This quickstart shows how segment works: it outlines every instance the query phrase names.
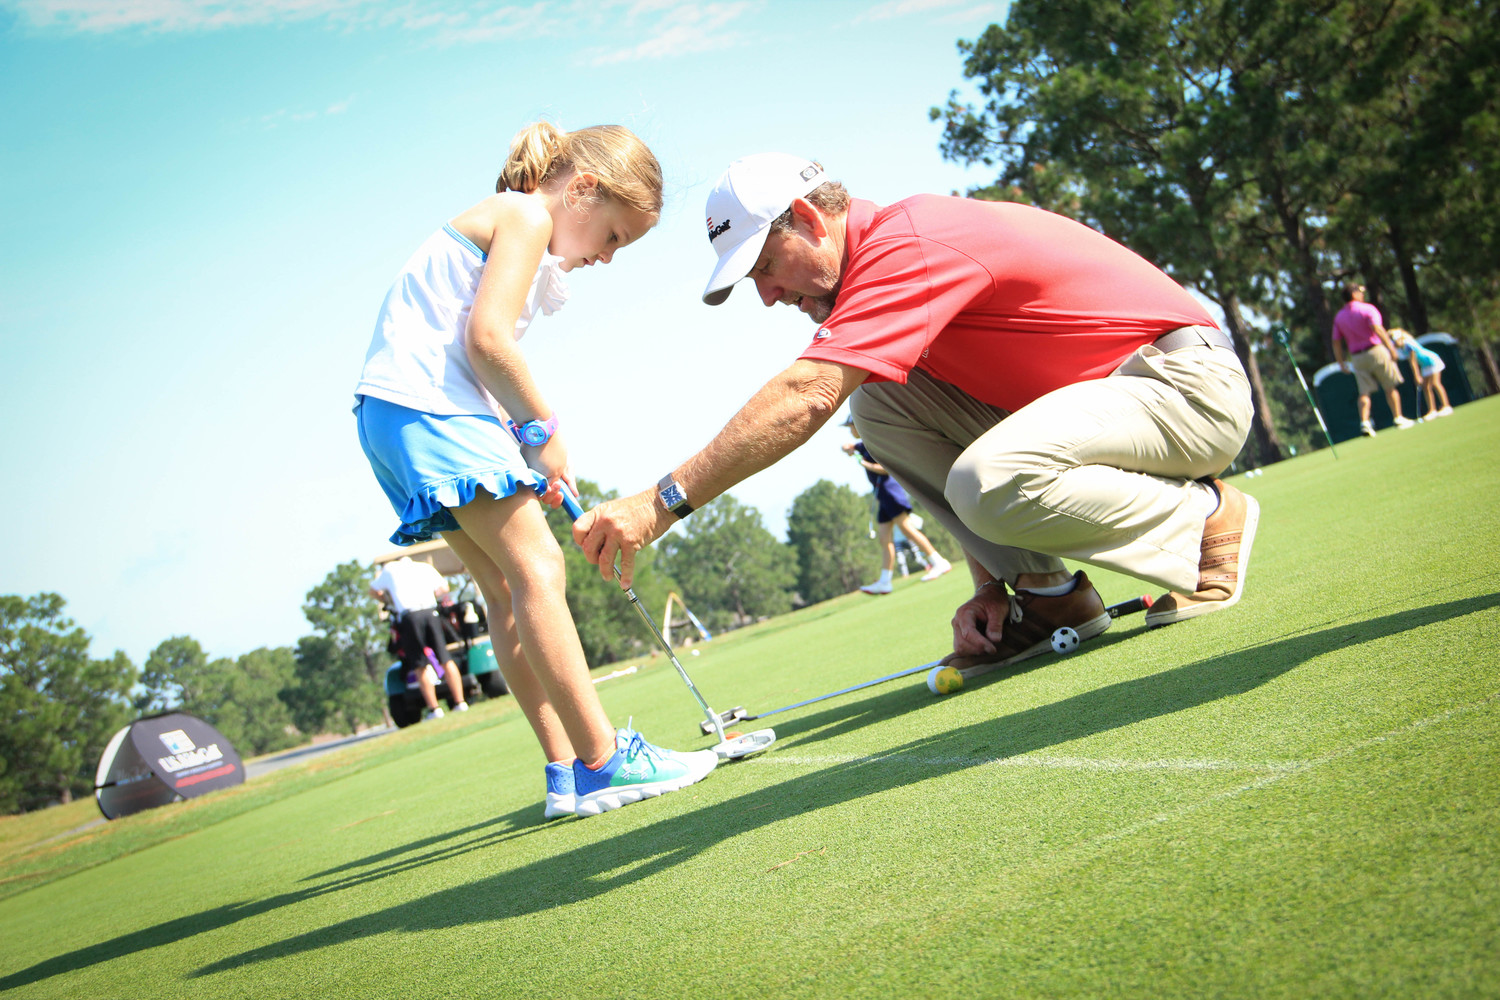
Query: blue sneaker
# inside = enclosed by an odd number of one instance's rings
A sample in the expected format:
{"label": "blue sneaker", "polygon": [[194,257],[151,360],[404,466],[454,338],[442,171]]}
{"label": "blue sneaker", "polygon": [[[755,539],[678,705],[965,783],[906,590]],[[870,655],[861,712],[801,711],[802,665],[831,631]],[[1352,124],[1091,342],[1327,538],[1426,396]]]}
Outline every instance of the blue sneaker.
{"label": "blue sneaker", "polygon": [[576,796],[574,811],[578,816],[590,816],[685,787],[702,779],[717,766],[718,756],[714,751],[679,752],[663,749],[650,744],[639,734],[625,729],[617,733],[617,750],[609,761],[597,771],[591,770],[579,759],[573,763],[573,777]]}
{"label": "blue sneaker", "polygon": [[544,817],[548,819],[562,816],[575,815],[575,790],[572,766],[566,764],[550,762],[545,766],[546,792],[546,801]]}

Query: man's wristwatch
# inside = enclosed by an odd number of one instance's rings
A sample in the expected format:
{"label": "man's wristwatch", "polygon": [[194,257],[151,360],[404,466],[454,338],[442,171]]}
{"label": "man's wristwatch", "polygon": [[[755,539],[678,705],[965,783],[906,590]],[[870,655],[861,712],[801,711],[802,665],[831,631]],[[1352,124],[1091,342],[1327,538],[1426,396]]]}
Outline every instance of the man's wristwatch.
{"label": "man's wristwatch", "polygon": [[658,484],[658,495],[664,507],[680,520],[692,512],[694,508],[689,504],[683,490],[675,481],[670,473],[660,480]]}
{"label": "man's wristwatch", "polygon": [[506,426],[521,445],[533,447],[543,445],[556,433],[558,425],[557,416],[555,412],[545,420],[535,419],[519,425],[508,419],[505,422]]}

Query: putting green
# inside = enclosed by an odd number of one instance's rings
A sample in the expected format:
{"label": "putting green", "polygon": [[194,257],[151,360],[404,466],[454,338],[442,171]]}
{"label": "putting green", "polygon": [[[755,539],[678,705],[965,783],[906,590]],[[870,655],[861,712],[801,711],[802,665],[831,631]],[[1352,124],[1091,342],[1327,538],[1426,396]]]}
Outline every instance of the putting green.
{"label": "putting green", "polygon": [[[1500,675],[1500,400],[1484,399],[1443,420],[1301,457],[1241,483],[1264,510],[1244,600],[1233,610],[1148,633],[1135,615],[1068,657],[1047,656],[935,698],[921,673],[771,718],[780,738],[770,753],[722,767],[698,786],[588,820],[542,821],[541,754],[509,699],[371,741],[206,798],[69,834],[90,816],[85,805],[0,822],[0,988],[9,997],[479,996],[824,997],[961,996],[1495,996],[1500,988]],[[767,710],[937,658],[967,584],[957,572],[928,585],[905,579],[888,598],[854,594],[702,644],[687,667],[714,707]],[[705,747],[696,707],[662,656],[598,688],[612,717],[669,746]],[[1139,582],[1090,571],[1109,602],[1140,594]]]}

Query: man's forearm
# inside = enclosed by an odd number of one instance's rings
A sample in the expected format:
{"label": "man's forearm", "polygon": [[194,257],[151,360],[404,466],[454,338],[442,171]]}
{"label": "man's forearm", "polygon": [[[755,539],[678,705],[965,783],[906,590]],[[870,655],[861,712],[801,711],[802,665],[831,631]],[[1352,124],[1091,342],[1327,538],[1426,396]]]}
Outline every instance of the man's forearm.
{"label": "man's forearm", "polygon": [[674,476],[693,506],[701,506],[750,476],[774,464],[808,440],[830,417],[868,375],[861,370],[829,362],[799,360],[760,389],[706,447],[676,470]]}

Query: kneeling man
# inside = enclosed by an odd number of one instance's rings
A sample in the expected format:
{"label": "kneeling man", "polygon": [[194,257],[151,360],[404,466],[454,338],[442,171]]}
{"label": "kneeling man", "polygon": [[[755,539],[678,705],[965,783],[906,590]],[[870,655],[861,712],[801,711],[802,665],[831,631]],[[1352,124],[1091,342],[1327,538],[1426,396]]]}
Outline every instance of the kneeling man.
{"label": "kneeling man", "polygon": [[963,545],[977,589],[953,616],[955,655],[1011,663],[1049,649],[1052,630],[1067,624],[1091,639],[1111,622],[1085,573],[1068,574],[1063,559],[1103,566],[1167,588],[1147,616],[1150,626],[1166,625],[1236,604],[1259,517],[1256,501],[1215,478],[1243,446],[1253,413],[1248,383],[1230,340],[1195,299],[1161,271],[1121,245],[1076,221],[1023,205],[921,195],[884,207],[853,198],[816,163],[783,154],[761,154],[733,162],[708,197],[706,228],[719,258],[703,297],[712,306],[723,302],[739,279],[750,277],[764,305],[786,304],[807,314],[818,327],[800,358],[765,385],[704,449],[640,494],[601,504],[575,523],[574,536],[607,578],[617,553],[628,586],[635,553],[688,513],[799,447],[852,396],[851,412],[875,458]]}

